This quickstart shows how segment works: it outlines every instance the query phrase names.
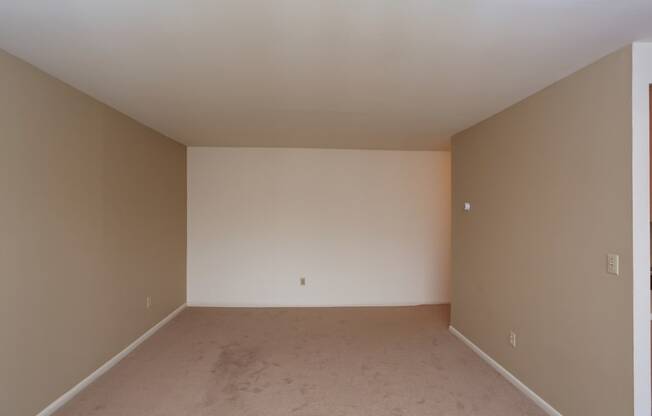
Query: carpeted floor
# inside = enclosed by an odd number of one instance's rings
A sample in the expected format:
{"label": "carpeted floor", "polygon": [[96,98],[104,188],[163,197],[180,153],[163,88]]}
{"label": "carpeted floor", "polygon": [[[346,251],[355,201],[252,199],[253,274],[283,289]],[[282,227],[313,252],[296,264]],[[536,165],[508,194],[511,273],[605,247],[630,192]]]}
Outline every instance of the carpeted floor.
{"label": "carpeted floor", "polygon": [[392,308],[247,309],[191,308],[186,310],[56,414],[60,416],[202,416],[206,415],[225,416],[458,416],[506,416],[543,415],[545,414],[447,331],[449,309],[446,305]]}

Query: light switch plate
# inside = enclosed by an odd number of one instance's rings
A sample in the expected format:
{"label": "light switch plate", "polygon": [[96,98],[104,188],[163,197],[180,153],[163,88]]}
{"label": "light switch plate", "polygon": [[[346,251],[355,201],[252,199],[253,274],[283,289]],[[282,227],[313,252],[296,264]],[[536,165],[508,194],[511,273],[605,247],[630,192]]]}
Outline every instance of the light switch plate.
{"label": "light switch plate", "polygon": [[619,255],[610,253],[608,254],[607,255],[607,272],[614,275],[618,276],[619,274]]}

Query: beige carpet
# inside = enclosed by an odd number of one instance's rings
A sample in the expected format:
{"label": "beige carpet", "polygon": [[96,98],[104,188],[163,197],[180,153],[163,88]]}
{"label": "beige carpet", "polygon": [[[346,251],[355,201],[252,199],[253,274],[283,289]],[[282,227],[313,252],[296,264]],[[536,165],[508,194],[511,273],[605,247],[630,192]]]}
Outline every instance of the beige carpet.
{"label": "beige carpet", "polygon": [[177,416],[185,415],[248,416],[384,416],[455,416],[459,415],[506,416],[545,415],[538,408],[447,331],[449,309],[446,305],[396,308],[260,309],[189,308],[56,414],[60,416],[90,415],[99,416]]}

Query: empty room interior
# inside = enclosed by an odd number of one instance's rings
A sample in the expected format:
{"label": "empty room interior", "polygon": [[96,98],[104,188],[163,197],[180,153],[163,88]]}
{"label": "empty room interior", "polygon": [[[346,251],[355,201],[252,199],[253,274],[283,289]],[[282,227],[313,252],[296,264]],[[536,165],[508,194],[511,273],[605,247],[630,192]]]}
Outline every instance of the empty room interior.
{"label": "empty room interior", "polygon": [[651,276],[652,1],[648,0],[384,0],[46,1],[0,0],[0,416],[650,416],[652,411]]}

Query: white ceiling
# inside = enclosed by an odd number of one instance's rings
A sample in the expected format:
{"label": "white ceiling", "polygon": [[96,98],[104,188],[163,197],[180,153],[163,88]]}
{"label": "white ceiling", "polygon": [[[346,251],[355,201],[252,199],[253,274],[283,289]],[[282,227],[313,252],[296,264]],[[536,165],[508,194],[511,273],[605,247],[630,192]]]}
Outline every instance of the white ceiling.
{"label": "white ceiling", "polygon": [[0,47],[180,142],[192,145],[273,146],[406,149],[447,149],[450,135],[489,116],[608,53],[631,42],[652,37],[652,0],[103,0],[0,0]]}

